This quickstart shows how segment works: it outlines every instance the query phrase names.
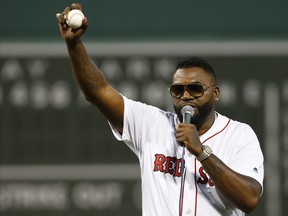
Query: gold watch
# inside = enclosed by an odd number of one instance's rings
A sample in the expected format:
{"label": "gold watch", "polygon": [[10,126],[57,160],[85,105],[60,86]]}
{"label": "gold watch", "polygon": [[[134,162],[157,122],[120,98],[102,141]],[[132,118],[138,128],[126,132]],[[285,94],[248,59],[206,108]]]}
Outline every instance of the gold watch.
{"label": "gold watch", "polygon": [[209,146],[205,145],[203,145],[202,148],[203,151],[197,158],[198,161],[201,162],[206,159],[212,154],[212,150]]}

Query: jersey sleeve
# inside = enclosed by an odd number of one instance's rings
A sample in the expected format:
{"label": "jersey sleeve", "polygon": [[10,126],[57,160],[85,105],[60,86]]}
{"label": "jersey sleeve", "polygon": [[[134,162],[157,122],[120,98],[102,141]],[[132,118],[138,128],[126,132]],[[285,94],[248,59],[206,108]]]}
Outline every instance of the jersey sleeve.
{"label": "jersey sleeve", "polygon": [[263,189],[264,168],[263,164],[264,160],[262,151],[260,147],[260,144],[256,135],[250,126],[243,123],[237,130],[241,132],[238,133],[238,140],[239,140],[236,152],[229,166],[234,170],[239,173],[253,178],[259,182]]}
{"label": "jersey sleeve", "polygon": [[150,132],[153,128],[153,119],[155,120],[157,113],[157,108],[143,103],[131,100],[123,96],[124,102],[124,119],[123,130],[122,135],[109,123],[113,133],[117,140],[124,141],[133,152],[139,157],[142,150],[142,143],[145,143],[145,139],[148,137]]}

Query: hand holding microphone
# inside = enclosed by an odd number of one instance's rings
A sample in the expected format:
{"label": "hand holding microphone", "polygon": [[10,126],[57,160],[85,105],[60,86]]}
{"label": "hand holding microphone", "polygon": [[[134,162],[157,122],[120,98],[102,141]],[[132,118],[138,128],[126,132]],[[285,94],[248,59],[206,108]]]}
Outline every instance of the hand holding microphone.
{"label": "hand holding microphone", "polygon": [[179,144],[185,146],[191,154],[197,155],[201,153],[202,149],[201,147],[201,143],[199,139],[199,135],[198,134],[197,129],[194,124],[191,124],[191,120],[194,114],[194,109],[192,106],[186,105],[181,109],[181,113],[183,118],[182,123],[178,124],[177,128],[176,129],[176,138]]}

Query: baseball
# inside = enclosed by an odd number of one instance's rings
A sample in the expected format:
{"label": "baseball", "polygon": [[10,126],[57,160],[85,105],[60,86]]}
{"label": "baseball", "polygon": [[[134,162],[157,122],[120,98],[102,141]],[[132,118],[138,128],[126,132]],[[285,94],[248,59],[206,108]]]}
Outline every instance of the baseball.
{"label": "baseball", "polygon": [[76,29],[81,27],[83,18],[84,18],[84,14],[79,10],[75,9],[73,10],[71,10],[68,14],[66,22],[71,28]]}

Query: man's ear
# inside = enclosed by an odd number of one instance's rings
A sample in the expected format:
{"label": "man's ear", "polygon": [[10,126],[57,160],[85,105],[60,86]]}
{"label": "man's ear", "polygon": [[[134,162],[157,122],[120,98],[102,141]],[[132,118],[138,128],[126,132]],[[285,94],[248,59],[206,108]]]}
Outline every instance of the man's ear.
{"label": "man's ear", "polygon": [[214,88],[214,100],[217,101],[219,100],[220,96],[220,88],[216,85]]}

